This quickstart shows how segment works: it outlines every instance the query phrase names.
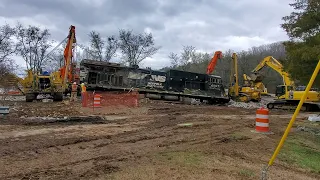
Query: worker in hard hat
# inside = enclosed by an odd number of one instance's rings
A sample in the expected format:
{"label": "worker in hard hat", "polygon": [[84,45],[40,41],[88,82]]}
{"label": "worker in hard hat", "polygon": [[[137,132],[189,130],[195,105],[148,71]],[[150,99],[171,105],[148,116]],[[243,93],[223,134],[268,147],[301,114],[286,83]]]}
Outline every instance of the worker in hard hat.
{"label": "worker in hard hat", "polygon": [[71,87],[71,96],[70,101],[76,101],[77,95],[77,84],[78,83],[74,82]]}
{"label": "worker in hard hat", "polygon": [[81,85],[81,100],[83,100],[84,96],[85,91],[86,93],[86,88],[85,83],[81,83],[80,87]]}
{"label": "worker in hard hat", "polygon": [[81,91],[82,93],[86,92],[86,88],[85,83],[81,83]]}

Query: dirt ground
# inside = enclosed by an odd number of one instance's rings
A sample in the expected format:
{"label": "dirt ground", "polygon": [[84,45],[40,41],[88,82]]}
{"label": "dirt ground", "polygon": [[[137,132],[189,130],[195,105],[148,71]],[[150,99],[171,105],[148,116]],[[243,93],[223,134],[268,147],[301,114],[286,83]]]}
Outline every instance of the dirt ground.
{"label": "dirt ground", "polygon": [[[252,132],[255,126],[255,110],[237,108],[222,106],[189,105],[156,101],[141,105],[137,108],[115,107],[107,107],[99,109],[81,108],[79,103],[9,102],[12,108],[8,116],[0,118],[0,179],[116,179],[140,179],[145,180],[166,179],[260,179],[262,167],[266,165],[279,141],[293,112],[275,111],[270,111],[270,129],[275,134],[267,135]],[[320,174],[287,162],[277,159],[268,172],[268,179],[301,179],[305,180],[320,179]],[[307,113],[301,113],[297,120],[298,124],[306,121]],[[293,130],[289,136],[294,136],[300,132]]]}

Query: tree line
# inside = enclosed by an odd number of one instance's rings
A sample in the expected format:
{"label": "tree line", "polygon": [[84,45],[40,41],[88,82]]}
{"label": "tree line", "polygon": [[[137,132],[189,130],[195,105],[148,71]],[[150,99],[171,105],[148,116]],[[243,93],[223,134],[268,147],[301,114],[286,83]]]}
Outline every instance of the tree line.
{"label": "tree line", "polygon": [[[55,41],[51,39],[51,33],[48,29],[30,25],[25,27],[21,23],[17,23],[17,25],[13,27],[7,24],[0,26],[0,67],[8,69],[14,62],[12,58],[14,56],[20,56],[25,62],[26,68],[35,72],[40,72],[43,67],[51,67],[55,70],[63,65],[64,61],[63,52],[66,42],[61,42],[58,47],[54,47]],[[161,47],[155,45],[154,39],[152,33],[135,33],[131,30],[121,29],[118,35],[112,35],[104,38],[100,33],[93,31],[88,34],[90,45],[81,44],[77,44],[82,50],[75,55],[80,58],[84,58],[110,62],[112,57],[119,56],[123,61],[131,66],[133,65],[137,65],[146,58],[155,54]]]}

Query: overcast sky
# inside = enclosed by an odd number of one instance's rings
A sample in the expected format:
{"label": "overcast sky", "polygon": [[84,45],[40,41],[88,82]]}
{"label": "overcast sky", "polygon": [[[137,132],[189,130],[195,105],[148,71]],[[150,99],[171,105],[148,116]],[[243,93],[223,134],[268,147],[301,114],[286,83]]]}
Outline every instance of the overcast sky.
{"label": "overcast sky", "polygon": [[167,57],[170,52],[174,52],[179,53],[183,45],[194,45],[199,51],[212,52],[218,50],[223,50],[232,49],[236,51],[242,50],[246,50],[251,47],[288,39],[286,35],[280,27],[282,17],[288,15],[292,10],[289,4],[294,0],[0,0],[0,24],[8,23],[13,25],[18,21],[26,25],[36,25],[50,29],[53,40],[60,41],[65,38],[68,33],[68,29],[71,24],[76,26],[76,33],[78,42],[84,44],[88,41],[87,35],[91,30],[95,30],[99,32],[104,36],[116,34],[120,28],[131,29],[137,32],[141,32],[145,31],[153,33],[157,45],[162,46],[161,50],[151,58],[145,60],[142,66],[150,66],[154,68],[160,68],[170,64]]}

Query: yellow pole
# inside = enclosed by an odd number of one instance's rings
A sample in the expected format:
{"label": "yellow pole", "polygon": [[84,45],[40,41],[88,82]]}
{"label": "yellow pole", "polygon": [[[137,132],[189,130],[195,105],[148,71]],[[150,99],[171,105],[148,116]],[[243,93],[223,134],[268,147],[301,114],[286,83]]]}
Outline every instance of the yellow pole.
{"label": "yellow pole", "polygon": [[319,60],[317,65],[305,90],[301,99],[286,129],[275,151],[268,164],[268,166],[271,166],[276,158],[286,139],[290,131],[291,127],[292,127],[297,116],[298,115],[301,108],[303,104],[304,103],[307,96],[307,94],[310,90],[314,81],[315,81],[316,77],[318,74],[320,67],[320,60]]}

